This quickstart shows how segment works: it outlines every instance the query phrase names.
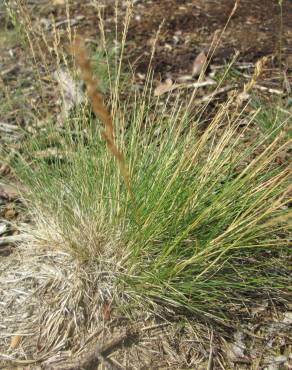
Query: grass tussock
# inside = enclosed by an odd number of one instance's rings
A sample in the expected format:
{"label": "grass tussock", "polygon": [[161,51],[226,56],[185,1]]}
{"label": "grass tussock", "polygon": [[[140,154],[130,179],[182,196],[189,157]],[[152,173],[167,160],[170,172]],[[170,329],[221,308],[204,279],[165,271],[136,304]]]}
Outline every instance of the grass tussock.
{"label": "grass tussock", "polygon": [[[27,187],[33,207],[50,223],[52,219],[55,231],[60,237],[62,247],[84,262],[115,263],[117,282],[132,298],[149,302],[157,302],[196,313],[200,317],[227,320],[244,306],[250,305],[255,298],[267,292],[275,292],[288,287],[289,277],[287,258],[289,254],[289,203],[292,191],[288,186],[291,173],[288,165],[276,163],[277,156],[289,147],[287,136],[280,134],[287,121],[280,123],[275,129],[259,137],[252,137],[253,129],[261,112],[259,108],[251,117],[233,96],[219,107],[211,123],[202,131],[198,122],[191,111],[192,101],[183,104],[177,98],[170,109],[167,103],[162,108],[157,99],[152,99],[150,73],[144,90],[140,93],[132,90],[127,99],[119,100],[118,91],[121,68],[119,63],[117,79],[112,79],[110,104],[112,115],[104,104],[103,97],[96,89],[96,81],[92,78],[89,60],[81,43],[77,41],[75,52],[96,118],[91,117],[86,106],[80,107],[66,120],[63,128],[56,128],[53,122],[34,136],[28,138],[21,152],[15,160],[14,168]],[[261,67],[259,62],[252,80],[245,87],[245,92],[250,91]]]}

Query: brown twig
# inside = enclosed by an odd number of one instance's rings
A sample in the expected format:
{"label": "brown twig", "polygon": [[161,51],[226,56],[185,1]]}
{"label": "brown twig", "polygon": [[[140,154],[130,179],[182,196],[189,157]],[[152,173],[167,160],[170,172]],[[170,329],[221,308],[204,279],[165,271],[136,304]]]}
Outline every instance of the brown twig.
{"label": "brown twig", "polygon": [[237,85],[228,85],[218,89],[217,89],[213,92],[209,94],[204,96],[201,98],[194,101],[194,105],[197,105],[211,101],[212,99],[221,94],[228,92],[237,88]]}
{"label": "brown twig", "polygon": [[130,338],[133,334],[129,332],[124,332],[106,343],[102,345],[97,345],[96,347],[89,351],[81,357],[72,362],[57,366],[58,365],[48,365],[43,368],[46,370],[82,370],[80,369],[92,370],[96,369],[98,364],[104,361],[109,361],[104,358],[107,356],[120,346],[123,345],[126,340]]}

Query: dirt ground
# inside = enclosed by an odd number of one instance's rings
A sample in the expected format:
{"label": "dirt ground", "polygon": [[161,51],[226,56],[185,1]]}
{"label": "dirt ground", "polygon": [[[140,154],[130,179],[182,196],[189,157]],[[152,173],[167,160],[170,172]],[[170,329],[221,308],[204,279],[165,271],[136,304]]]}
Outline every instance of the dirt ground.
{"label": "dirt ground", "polygon": [[[240,52],[238,61],[249,62],[254,62],[264,55],[274,56],[274,66],[279,66],[279,51],[281,47],[281,60],[283,67],[291,71],[292,39],[292,4],[291,0],[283,1],[281,15],[281,9],[276,0],[243,0],[236,2],[232,0],[148,0],[135,0],[133,4],[133,15],[127,38],[127,56],[140,73],[145,73],[154,38],[160,27],[156,53],[154,57],[153,65],[155,72],[161,74],[163,78],[169,73],[184,73],[188,72],[195,57],[202,50],[208,51],[211,45],[215,34],[223,30],[227,23],[229,16],[234,12],[221,38],[212,60],[216,64],[223,64],[230,61],[236,50]],[[73,20],[72,27],[85,37],[98,37],[98,27],[97,12],[90,1],[69,1],[70,7],[70,16]],[[48,26],[53,17],[58,28],[65,30],[67,26],[65,5],[53,5],[65,3],[64,1],[29,1],[28,3],[32,17],[38,23]],[[106,30],[109,34],[114,33],[115,25],[114,1],[104,0],[99,2],[104,4],[103,14],[106,21]],[[122,15],[124,6],[120,10],[119,20]],[[126,0],[118,3],[126,4]]]}
{"label": "dirt ground", "polygon": [[[254,63],[263,56],[269,56],[269,63],[263,74],[264,86],[282,90],[284,83],[291,83],[292,57],[292,0],[283,1],[282,11],[276,0],[243,0],[236,2],[232,0],[219,1],[215,0],[134,0],[132,19],[127,36],[125,62],[130,64],[136,72],[137,83],[143,84],[143,80],[148,67],[152,48],[157,33],[160,28],[156,46],[156,51],[151,65],[154,71],[154,84],[169,78],[174,80],[178,77],[190,74],[194,60],[201,51],[211,51],[212,56],[209,61],[211,68],[222,68],[239,52],[235,66],[241,65],[246,77],[251,75]],[[55,105],[54,89],[49,82],[51,72],[57,67],[55,54],[47,51],[54,41],[54,26],[61,36],[61,48],[68,46],[67,30],[68,26],[68,13],[71,19],[70,28],[89,42],[99,43],[99,23],[95,4],[102,5],[102,13],[105,20],[105,31],[112,40],[115,36],[115,19],[114,0],[103,0],[96,2],[70,0],[68,9],[63,0],[49,0],[36,1],[32,0],[22,3],[26,4],[32,36],[32,44],[35,44],[34,58],[29,57],[20,40],[0,40],[0,55],[1,75],[0,84],[15,92],[21,92],[20,98],[12,103],[12,108],[6,114],[5,121],[25,125],[37,116],[39,120],[59,110]],[[46,88],[38,94],[33,71],[37,65]],[[13,22],[5,20],[3,4],[0,13],[0,32],[7,27],[13,35]],[[119,1],[118,30],[122,29],[126,5],[126,1]],[[41,34],[45,34],[48,42],[47,46],[42,40]],[[218,42],[214,51],[211,46],[216,38]],[[49,107],[49,111],[44,111],[44,106]],[[24,122],[23,116],[28,116]]]}
{"label": "dirt ground", "polygon": [[[153,64],[155,71],[162,74],[182,72],[188,71],[194,58],[200,51],[209,49],[216,31],[222,31],[226,24],[229,17],[234,9],[234,13],[224,33],[213,58],[214,63],[222,64],[230,60],[237,49],[240,53],[239,61],[254,62],[264,55],[276,56],[281,46],[284,65],[291,68],[292,38],[291,20],[292,16],[292,4],[290,0],[282,2],[282,15],[277,1],[273,0],[240,0],[236,6],[235,0],[158,0],[154,1],[138,0],[134,2],[132,21],[127,36],[129,57],[132,62],[136,61],[137,70],[143,73],[148,66],[147,56],[150,54],[152,42],[160,26],[161,28],[158,41],[158,47]],[[73,6],[71,10],[73,18],[81,14],[85,14],[85,20],[78,25],[79,31],[93,32],[92,25],[96,25],[96,16],[85,1],[83,5]],[[107,1],[105,6],[104,13],[107,23],[107,30],[112,33],[114,26],[114,15],[113,6]],[[54,12],[61,14],[62,12],[55,9]],[[276,58],[275,65],[280,62]]]}
{"label": "dirt ground", "polygon": [[[263,56],[271,57],[262,82],[265,87],[283,91],[283,80],[292,81],[292,0],[283,0],[282,13],[277,0],[240,0],[235,7],[235,0],[134,0],[132,21],[128,32],[125,57],[133,66],[138,80],[142,80],[147,70],[154,41],[159,28],[156,50],[152,64],[156,81],[190,74],[194,59],[202,51],[208,52],[215,36],[219,36],[226,25],[211,61],[211,67],[222,67],[232,59],[236,51],[240,52],[236,66],[243,66],[248,73],[252,73],[252,65]],[[239,369],[266,369],[270,370],[291,369],[291,343],[287,325],[291,323],[291,315],[281,316],[271,303],[263,302],[252,315],[252,319],[244,324],[245,333],[231,333],[225,344],[213,337],[213,331],[209,328],[201,339],[187,322],[183,328],[178,321],[168,331],[159,320],[151,318],[142,324],[149,327],[132,349],[118,349],[117,360],[128,357],[125,361],[130,369]],[[27,129],[32,124],[40,125],[47,116],[56,116],[59,108],[53,87],[48,76],[56,67],[52,53],[47,53],[41,35],[42,31],[47,35],[50,44],[54,38],[53,25],[65,36],[68,23],[66,2],[59,0],[32,0],[24,2],[29,14],[33,36],[47,58],[47,65],[44,69],[43,57],[37,48],[34,60],[27,56],[29,52],[17,37],[7,37],[7,29],[11,35],[16,26],[6,16],[0,0],[0,86],[6,93],[0,92],[0,98],[8,104],[8,110],[0,110],[0,145],[16,150],[21,136],[17,125]],[[13,265],[10,257],[17,253],[18,226],[29,222],[24,210],[25,206],[17,193],[16,180],[0,157],[0,224],[7,228],[0,236],[0,259],[7,258],[7,265]],[[88,41],[98,42],[99,35],[97,11],[92,1],[69,0],[70,26]],[[106,32],[111,36],[115,30],[114,0],[102,0]],[[47,88],[39,93],[36,80],[36,65]],[[245,356],[238,360],[235,349],[243,343]],[[119,1],[121,18],[125,14],[126,1]],[[117,329],[113,321],[106,330],[109,336]],[[21,258],[17,256],[16,261],[21,272]],[[222,356],[222,347],[227,354],[226,363]],[[122,28],[122,22],[118,23],[118,29]],[[233,13],[227,26],[228,17]],[[5,351],[0,347],[0,354]],[[131,360],[136,366],[131,367]],[[3,242],[5,236],[8,243]],[[283,95],[287,97],[288,90]],[[201,326],[198,331],[202,333]]]}
{"label": "dirt ground", "polygon": [[[216,31],[222,30],[225,26],[235,4],[234,0],[217,1],[199,0],[187,1],[162,0],[150,2],[138,2],[134,14],[134,21],[130,28],[129,39],[133,44],[133,49],[142,54],[145,47],[154,36],[162,21],[163,24],[159,38],[159,47],[153,62],[155,71],[162,74],[189,71],[193,59],[200,51],[209,49]],[[276,1],[270,0],[257,1],[249,0],[239,1],[238,6],[225,31],[213,58],[214,63],[221,64],[229,61],[237,49],[240,53],[239,61],[253,62],[265,55],[277,55],[279,48],[279,38],[281,26],[283,43],[282,48],[284,56],[292,55],[292,32],[291,28],[292,10],[292,3],[286,1],[283,5],[283,19],[281,24],[280,9]],[[143,71],[145,67],[145,62],[138,62],[139,69]]]}

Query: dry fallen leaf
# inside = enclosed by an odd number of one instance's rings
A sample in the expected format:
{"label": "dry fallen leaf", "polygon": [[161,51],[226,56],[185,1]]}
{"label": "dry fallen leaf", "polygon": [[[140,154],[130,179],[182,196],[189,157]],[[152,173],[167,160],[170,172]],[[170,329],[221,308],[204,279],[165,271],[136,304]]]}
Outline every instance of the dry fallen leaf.
{"label": "dry fallen leaf", "polygon": [[64,5],[65,4],[65,0],[52,0],[52,4],[55,5]]}
{"label": "dry fallen leaf", "polygon": [[250,95],[247,93],[243,91],[244,92],[239,93],[236,98],[236,102],[240,108],[245,102],[246,102],[250,99]]}
{"label": "dry fallen leaf", "polygon": [[283,320],[282,322],[289,325],[292,325],[292,312],[290,311],[289,311],[285,313],[284,316]]}
{"label": "dry fallen leaf", "polygon": [[173,84],[171,79],[170,81],[170,79],[165,82],[158,85],[155,90],[154,93],[155,96],[159,96],[167,92],[169,92],[179,88],[182,89],[186,89],[193,88],[193,89],[217,84],[215,83],[217,82],[209,78],[207,78],[203,81],[199,82],[200,81],[188,83]]}
{"label": "dry fallen leaf", "polygon": [[11,167],[7,164],[5,163],[1,165],[0,170],[0,175],[5,176],[9,175],[11,172]]}
{"label": "dry fallen leaf", "polygon": [[243,363],[247,363],[251,362],[249,357],[245,355],[246,347],[245,343],[243,342],[244,338],[244,336],[242,332],[238,331],[234,333],[234,337],[235,341],[233,343],[227,342],[225,344],[226,350],[226,354],[229,360],[229,361],[234,362]]}
{"label": "dry fallen leaf", "polygon": [[253,317],[257,316],[266,311],[268,307],[268,302],[269,301],[265,300],[260,304],[258,304],[256,305],[251,307],[251,313]]}
{"label": "dry fallen leaf", "polygon": [[13,201],[19,198],[20,196],[17,187],[10,184],[0,183],[0,198],[1,198],[8,201]]}
{"label": "dry fallen leaf", "polygon": [[0,227],[0,235],[4,234],[7,230],[8,228],[6,224],[2,224],[1,222]]}
{"label": "dry fallen leaf", "polygon": [[202,71],[204,66],[206,65],[207,59],[207,58],[203,50],[195,59],[193,63],[192,72],[192,76],[195,77],[200,75],[201,71]]}
{"label": "dry fallen leaf", "polygon": [[11,338],[10,348],[12,349],[16,349],[19,345],[21,341],[22,337],[20,335],[16,335]]}
{"label": "dry fallen leaf", "polygon": [[85,96],[83,92],[81,87],[81,83],[74,80],[70,74],[70,73],[63,69],[59,69],[54,72],[53,76],[59,84],[59,88],[61,93],[62,101],[62,107],[61,118],[63,119],[68,117],[69,113],[73,107],[77,106],[85,101]]}
{"label": "dry fallen leaf", "polygon": [[111,317],[111,301],[110,303],[106,303],[103,308],[103,313],[104,319],[105,321],[109,321]]}
{"label": "dry fallen leaf", "polygon": [[176,88],[176,86],[171,79],[168,78],[164,83],[160,83],[155,89],[154,92],[154,96],[159,96],[163,94],[171,91]]}
{"label": "dry fallen leaf", "polygon": [[2,213],[2,214],[4,218],[4,219],[9,220],[10,220],[14,219],[17,215],[17,213],[13,205],[14,204],[7,204]]}

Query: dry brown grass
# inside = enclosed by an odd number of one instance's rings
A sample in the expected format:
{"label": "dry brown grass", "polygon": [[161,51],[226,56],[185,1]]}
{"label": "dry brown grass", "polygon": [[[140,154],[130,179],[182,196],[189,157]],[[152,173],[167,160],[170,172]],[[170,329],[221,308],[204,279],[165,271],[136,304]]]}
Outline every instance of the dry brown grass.
{"label": "dry brown grass", "polygon": [[155,313],[148,311],[140,304],[134,306],[130,317],[127,296],[117,292],[115,286],[115,268],[116,262],[112,261],[98,265],[82,265],[59,247],[64,247],[61,235],[55,230],[47,228],[47,220],[43,230],[38,224],[38,229],[25,227],[22,231],[27,240],[19,246],[17,252],[5,259],[0,259],[0,293],[1,297],[0,310],[0,368],[26,367],[33,369],[80,369],[80,363],[86,363],[98,348],[107,349],[104,354],[99,352],[93,358],[93,368],[103,369],[107,368],[128,369],[145,367],[172,366],[179,368],[186,365],[185,350],[191,351],[191,364],[196,367],[200,362],[209,361],[207,353],[211,331],[204,332],[201,324],[194,325],[186,321],[177,348],[173,345],[181,328],[181,316],[171,321],[161,318],[174,314],[158,307]]}

